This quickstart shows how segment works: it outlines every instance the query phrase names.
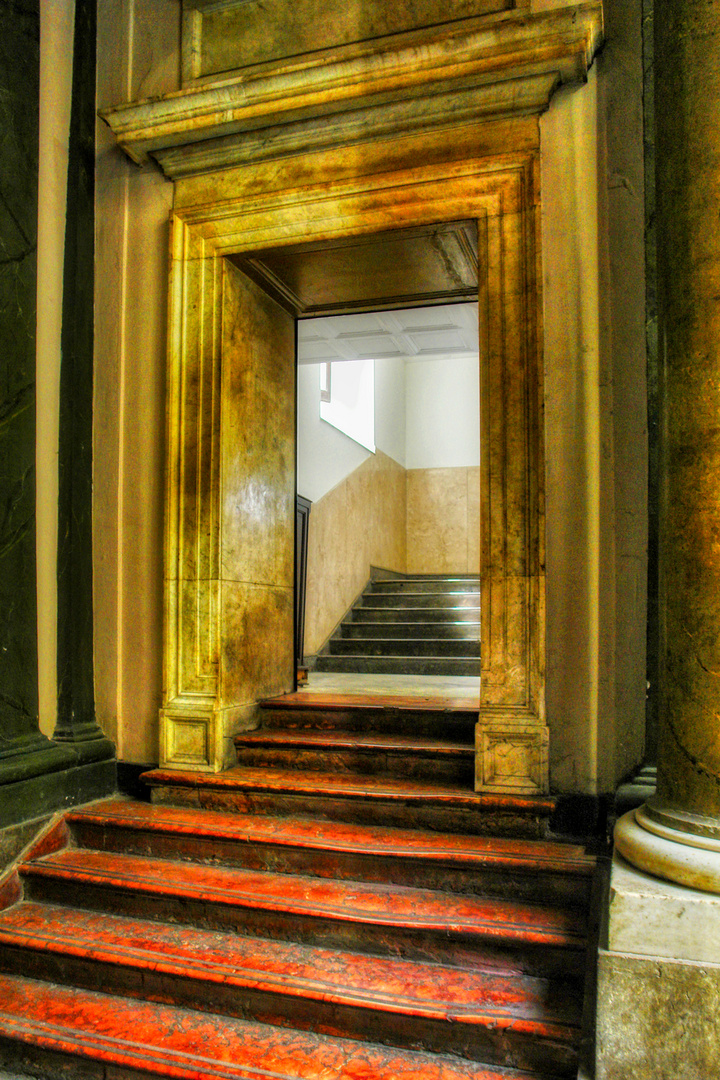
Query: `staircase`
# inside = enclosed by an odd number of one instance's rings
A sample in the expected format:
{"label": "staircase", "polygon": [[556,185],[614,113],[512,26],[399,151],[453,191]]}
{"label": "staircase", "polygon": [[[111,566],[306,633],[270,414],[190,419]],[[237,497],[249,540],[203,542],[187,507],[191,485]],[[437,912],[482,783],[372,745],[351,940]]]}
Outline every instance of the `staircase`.
{"label": "staircase", "polygon": [[480,578],[465,575],[439,576],[412,575],[384,580],[372,580],[318,656],[315,669],[324,672],[466,676],[480,676]]}
{"label": "staircase", "polygon": [[380,699],[338,699],[323,706],[300,693],[265,704],[262,730],[237,737],[238,767],[220,775],[157,770],[149,774],[154,804],[112,798],[62,815],[0,886],[0,1064],[51,1079],[168,1076],[197,1080],[551,1080],[577,1076],[593,860],[581,846],[542,840],[553,799],[476,795],[471,788],[474,711]]}

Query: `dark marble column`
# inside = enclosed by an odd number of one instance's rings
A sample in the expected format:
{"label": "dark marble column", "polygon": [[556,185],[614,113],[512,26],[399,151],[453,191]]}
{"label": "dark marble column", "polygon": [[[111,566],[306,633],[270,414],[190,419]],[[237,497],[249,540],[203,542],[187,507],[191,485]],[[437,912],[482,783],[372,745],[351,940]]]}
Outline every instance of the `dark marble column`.
{"label": "dark marble column", "polygon": [[78,0],[75,54],[67,229],[61,399],[59,590],[59,720],[53,741],[40,733],[38,721],[37,598],[35,538],[35,472],[36,266],[39,92],[39,0],[0,0],[0,829],[114,791],[115,785],[114,748],[94,722],[92,642],[91,461],[93,280],[94,61],[95,55],[94,0]]}
{"label": "dark marble column", "polygon": [[114,747],[95,721],[93,647],[92,487],[94,304],[94,185],[95,148],[96,0],[76,0],[71,120],[70,124],[63,302],[59,443],[58,575],[58,718],[54,740],[75,747],[80,763],[114,759]]}
{"label": "dark marble column", "polygon": [[659,357],[659,698],[658,791],[641,810],[618,823],[618,849],[635,865],[675,881],[720,893],[720,215],[720,2],[713,0],[657,0],[655,9],[656,190]]}
{"label": "dark marble column", "polygon": [[39,81],[39,0],[0,0],[0,247],[0,785],[13,784],[72,764],[74,756],[42,735],[38,726],[37,614],[35,534],[35,326]]}

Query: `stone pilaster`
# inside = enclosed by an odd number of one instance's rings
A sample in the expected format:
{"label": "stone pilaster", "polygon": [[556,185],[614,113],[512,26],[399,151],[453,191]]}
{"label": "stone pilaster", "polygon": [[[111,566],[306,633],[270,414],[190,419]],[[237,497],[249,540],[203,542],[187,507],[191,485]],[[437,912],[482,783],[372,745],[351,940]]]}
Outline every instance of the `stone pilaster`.
{"label": "stone pilaster", "polygon": [[39,78],[39,0],[26,0],[21,4],[0,0],[0,184],[0,786],[0,801],[5,802],[6,785],[13,785],[52,771],[60,770],[73,761],[73,755],[41,734],[38,724],[36,559],[35,554],[35,321]]}
{"label": "stone pilaster", "polygon": [[660,567],[659,620],[660,668],[658,774],[658,794],[639,810],[618,822],[617,850],[641,869],[696,888],[720,893],[720,422],[720,145],[720,68],[716,60],[720,39],[720,3],[703,0],[657,0],[655,24],[655,60],[658,264],[660,467],[659,540]]}

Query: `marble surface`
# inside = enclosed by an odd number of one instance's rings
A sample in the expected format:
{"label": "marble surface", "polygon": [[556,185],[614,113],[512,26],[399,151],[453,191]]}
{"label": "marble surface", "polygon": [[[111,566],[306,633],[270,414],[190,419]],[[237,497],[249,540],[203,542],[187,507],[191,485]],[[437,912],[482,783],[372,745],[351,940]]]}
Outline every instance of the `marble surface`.
{"label": "marble surface", "polygon": [[598,986],[599,1000],[597,1020],[596,1080],[708,1080],[717,1075],[717,1063],[720,1056],[720,1029],[716,1021],[720,1008],[720,966],[712,964],[697,964],[652,957],[642,957],[601,951],[598,966]]}
{"label": "marble surface", "polygon": [[[443,95],[469,90],[478,96],[473,115],[496,119],[545,111],[558,84],[584,80],[602,39],[602,8],[598,0],[585,4],[499,20],[495,26],[480,17],[416,29],[384,39],[374,49],[345,47],[301,53],[288,65],[282,61],[251,66],[222,82],[190,87],[175,94],[112,108],[102,113],[126,151],[138,163],[146,160],[148,154],[168,155],[167,176],[190,175],[172,152],[177,146],[188,147],[187,159],[194,158],[190,173],[209,172],[243,161],[242,145],[247,133],[263,129],[269,139],[283,138],[282,128],[301,125],[296,131],[286,131],[290,144],[275,157],[292,156],[328,143],[322,136],[324,125],[316,122],[308,129],[303,122],[341,118],[340,127],[333,123],[332,144],[364,143],[381,133],[389,135],[407,131],[408,115],[401,106],[411,98],[425,130],[453,122],[452,111],[443,110]],[[345,126],[352,125],[352,110],[371,107],[363,132],[349,136]],[[465,107],[460,118],[469,121],[474,111]],[[386,4],[377,4],[376,11],[390,11]],[[321,141],[313,139],[315,128]]]}
{"label": "marble surface", "polygon": [[310,699],[315,695],[324,696],[331,694],[373,696],[439,697],[456,700],[474,706],[479,706],[479,680],[473,677],[457,676],[423,676],[326,673],[311,671],[307,683],[299,692]]}
{"label": "marble surface", "polygon": [[406,493],[405,470],[389,456],[378,450],[312,506],[309,523],[305,636],[305,654],[312,655],[318,651],[368,582],[372,565],[403,573],[406,569]]}
{"label": "marble surface", "polygon": [[193,36],[187,35],[183,43],[183,76],[185,82],[253,64],[293,57],[299,53],[350,44],[469,16],[503,11],[514,7],[514,0],[423,0],[419,3],[398,2],[393,4],[351,3],[339,7],[334,0],[296,0],[290,7],[282,0],[266,0],[262,3],[242,1],[203,11],[203,4],[186,5],[196,11]]}
{"label": "marble surface", "polygon": [[410,469],[407,473],[407,499],[408,573],[478,573],[480,564],[479,542],[480,524],[480,469],[476,467]]}
{"label": "marble surface", "polygon": [[0,728],[0,758],[13,742],[28,745],[47,741],[38,739],[36,574],[35,553],[35,324],[39,70],[39,9],[37,0],[28,0],[20,4],[4,0],[0,4],[0,253]]}
{"label": "marble surface", "polygon": [[613,859],[610,887],[607,946],[610,951],[631,954],[720,965],[720,898],[710,893],[674,884],[637,869],[616,853]]}
{"label": "marble surface", "polygon": [[720,305],[717,300],[720,277],[720,233],[714,208],[720,199],[720,72],[716,60],[720,39],[718,7],[695,0],[661,0],[656,5],[657,214],[660,353],[664,358],[659,425],[663,433],[663,492],[660,527],[660,734],[658,764],[658,799],[670,807],[720,819],[720,743],[717,736],[720,699],[720,498],[717,479],[720,466],[720,438],[717,420],[720,403]]}

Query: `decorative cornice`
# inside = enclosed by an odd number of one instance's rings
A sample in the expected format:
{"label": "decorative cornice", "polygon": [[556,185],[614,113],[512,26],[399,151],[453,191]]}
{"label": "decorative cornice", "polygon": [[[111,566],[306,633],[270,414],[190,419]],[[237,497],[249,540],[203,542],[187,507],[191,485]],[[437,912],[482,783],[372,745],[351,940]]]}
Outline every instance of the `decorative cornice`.
{"label": "decorative cornice", "polygon": [[158,98],[115,107],[101,113],[127,154],[139,164],[154,156],[171,179],[254,161],[347,144],[409,130],[416,131],[465,122],[477,116],[487,119],[544,112],[557,85],[584,80],[602,39],[602,2],[592,2],[533,15],[510,13],[496,17],[474,19],[377,40],[362,51],[330,58],[316,54],[235,75],[232,79],[190,88]]}

